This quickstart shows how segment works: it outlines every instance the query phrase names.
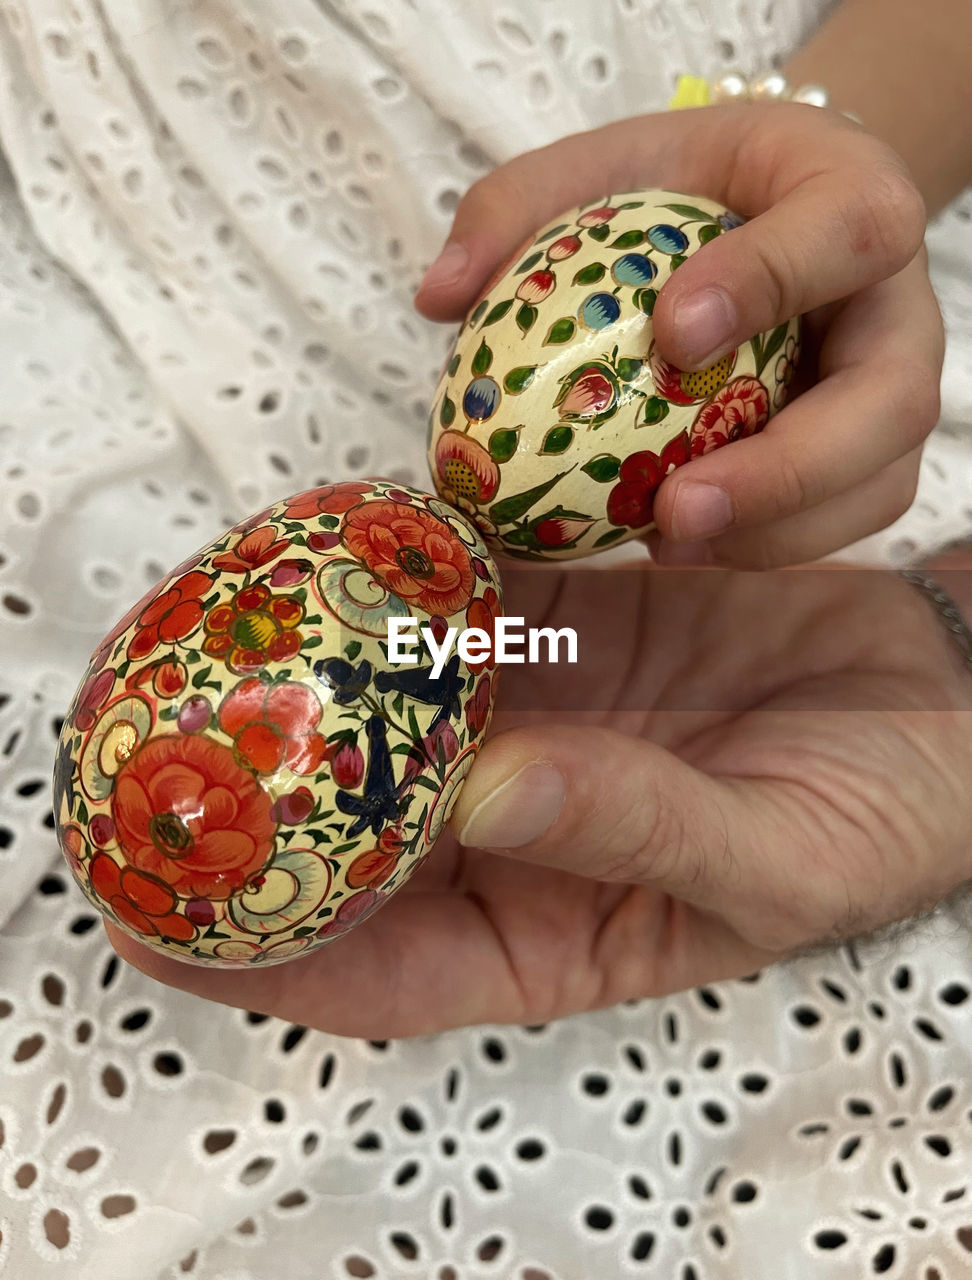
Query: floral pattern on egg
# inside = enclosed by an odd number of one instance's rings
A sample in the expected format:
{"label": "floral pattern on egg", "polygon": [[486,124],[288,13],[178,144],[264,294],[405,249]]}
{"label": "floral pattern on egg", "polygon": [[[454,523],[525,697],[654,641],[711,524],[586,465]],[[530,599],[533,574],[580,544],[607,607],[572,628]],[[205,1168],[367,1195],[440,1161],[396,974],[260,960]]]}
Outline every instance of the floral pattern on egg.
{"label": "floral pattern on egg", "polygon": [[455,653],[435,678],[426,651],[416,665],[391,665],[387,653],[387,618],[414,616],[441,638],[448,626],[493,628],[502,607],[500,585],[484,542],[467,517],[430,496],[384,482],[358,481],[320,487],[282,501],[237,526],[180,566],[127,613],[96,651],[62,728],[54,781],[55,813],[61,847],[84,893],[105,915],[142,942],[191,962],[229,967],[277,963],[339,937],[382,905],[421,863],[443,828],[489,724],[497,676],[491,662],[464,663]]}
{"label": "floral pattern on egg", "polygon": [[689,255],[743,221],[715,201],[661,190],[626,193],[569,212],[539,232],[466,318],[447,360],[430,415],[429,462],[439,496],[468,513],[493,548],[524,559],[569,558],[590,554],[652,529],[654,493],[672,469],[735,440],[759,432],[784,404],[799,354],[799,319],[756,336],[700,372],[677,370],[655,349],[651,317],[660,288]]}

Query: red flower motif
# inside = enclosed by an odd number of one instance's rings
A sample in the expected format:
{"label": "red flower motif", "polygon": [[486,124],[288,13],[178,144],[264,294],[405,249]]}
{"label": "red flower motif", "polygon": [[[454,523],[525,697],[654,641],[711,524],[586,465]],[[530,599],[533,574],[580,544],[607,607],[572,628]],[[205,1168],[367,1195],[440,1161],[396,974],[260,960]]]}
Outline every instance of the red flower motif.
{"label": "red flower motif", "polygon": [[97,712],[106,700],[114,684],[116,671],[112,668],[107,668],[89,675],[77,696],[73,714],[73,725],[83,733],[94,726]]}
{"label": "red flower motif", "polygon": [[649,353],[649,365],[654,384],[659,395],[674,404],[686,405],[705,400],[724,384],[731,373],[738,353],[734,349],[706,368],[696,371],[684,371],[666,361],[653,343]]}
{"label": "red flower motif", "polygon": [[561,516],[554,516],[540,521],[533,530],[536,539],[542,546],[553,549],[567,546],[573,543],[589,529],[594,522],[593,519]]}
{"label": "red flower motif", "polygon": [[376,888],[386,882],[394,872],[398,859],[398,854],[374,849],[363,852],[356,856],[349,865],[345,874],[347,884],[352,888],[360,888],[367,885]]}
{"label": "red flower motif", "polygon": [[343,790],[354,790],[359,786],[364,775],[364,757],[359,747],[355,743],[344,741],[330,759],[332,775],[335,784]]}
{"label": "red flower motif", "polygon": [[520,282],[515,295],[517,299],[530,305],[543,301],[553,292],[556,285],[556,278],[550,270],[542,269],[530,273]]}
{"label": "red flower motif", "polygon": [[296,559],[290,558],[279,562],[271,573],[269,581],[272,587],[291,587],[299,585],[307,579],[313,571],[313,564],[307,559]]}
{"label": "red flower motif", "polygon": [[99,852],[92,858],[88,871],[91,888],[100,900],[110,907],[119,920],[140,934],[155,937],[163,937],[186,942],[196,937],[196,928],[185,916],[176,912],[177,898],[171,886],[157,877],[128,866],[120,867],[108,854]]}
{"label": "red flower motif", "polygon": [[305,639],[297,628],[304,616],[304,607],[297,598],[287,595],[273,595],[265,585],[258,583],[236,593],[231,602],[217,605],[206,615],[205,626],[207,637],[202,646],[204,652],[225,661],[229,670],[241,674],[252,674],[271,662],[283,662],[295,657]]}
{"label": "red flower motif", "polygon": [[671,471],[689,460],[689,446],[688,433],[684,432],[667,443],[659,456],[647,450],[638,452],[626,458],[620,466],[618,482],[608,495],[607,516],[613,525],[641,528],[650,524],[653,518],[652,508],[654,495],[664,479]]}
{"label": "red flower motif", "polygon": [[495,622],[501,611],[501,605],[497,591],[491,586],[486,589],[482,598],[476,598],[469,605],[466,612],[466,628],[477,628],[486,632],[490,638],[490,652],[488,657],[480,661],[468,664],[469,670],[475,673],[487,668],[492,669],[495,665]]}
{"label": "red flower motif", "polygon": [[615,216],[618,210],[610,206],[603,206],[583,213],[578,219],[578,224],[584,227],[594,227],[606,224]]}
{"label": "red flower motif", "polygon": [[751,377],[739,377],[721,388],[709,403],[698,412],[691,429],[691,457],[700,456],[739,438],[752,435],[762,430],[769,418],[769,400],[767,390],[760,381]]}
{"label": "red flower motif", "polygon": [[360,503],[366,495],[372,491],[373,486],[363,482],[350,481],[337,484],[329,484],[295,495],[286,501],[286,518],[308,521],[322,514],[341,515]]}
{"label": "red flower motif", "polygon": [[157,596],[142,610],[137,619],[135,634],[129,643],[127,653],[129,660],[140,660],[153,652],[159,643],[172,644],[185,638],[193,632],[202,620],[203,610],[201,599],[212,587],[212,580],[208,574],[194,570],[173,582],[172,586]]}
{"label": "red flower motif", "polygon": [[563,399],[559,402],[558,413],[561,418],[577,419],[596,416],[603,413],[611,407],[617,396],[617,387],[605,374],[601,368],[595,365],[584,369],[566,391]]}
{"label": "red flower motif", "polygon": [[300,776],[317,771],[327,752],[326,740],[316,731],[323,711],[317,696],[309,686],[293,681],[270,685],[257,678],[250,678],[242,681],[226,698],[219,710],[219,724],[233,738],[237,757],[242,764],[260,774],[274,774],[283,766]]}
{"label": "red flower motif", "polygon": [[472,695],[465,706],[465,717],[470,737],[475,738],[483,729],[489,716],[491,688],[491,679],[489,675],[483,674],[478,682]]}
{"label": "red flower motif", "polygon": [[434,454],[435,468],[442,485],[449,494],[469,499],[473,503],[486,503],[493,497],[500,482],[499,468],[482,445],[460,432],[450,430],[442,433],[437,440]]}
{"label": "red flower motif", "polygon": [[369,501],[355,508],[345,516],[341,537],[350,554],[361,561],[398,597],[428,614],[439,614],[446,617],[465,609],[471,597],[475,580],[468,549],[450,527],[427,512],[387,501]]}
{"label": "red flower motif", "polygon": [[567,235],[559,238],[552,243],[547,250],[547,258],[551,261],[559,261],[570,257],[580,250],[582,243],[579,237],[575,235]]}
{"label": "red flower motif", "polygon": [[[429,735],[426,735],[419,744],[414,744],[406,757],[403,773],[403,781],[407,782],[418,775],[426,769],[437,766],[440,752],[445,762],[450,763],[458,755],[459,741],[454,729],[449,721],[443,719]],[[385,837],[387,833],[383,832],[381,837]]]}
{"label": "red flower motif", "polygon": [[223,553],[213,559],[213,567],[224,572],[245,573],[262,566],[277,558],[291,545],[289,539],[277,539],[275,530],[272,525],[266,525],[245,534],[236,543],[232,550]]}
{"label": "red flower motif", "polygon": [[164,882],[180,896],[224,899],[241,890],[248,879],[264,866],[273,849],[276,828],[271,816],[271,800],[251,772],[240,767],[231,749],[202,735],[185,736],[178,734],[153,737],[134,753],[118,773],[112,800],[112,812],[117,838],[131,866]]}
{"label": "red flower motif", "polygon": [[381,905],[386,896],[368,887],[344,900],[331,920],[319,927],[316,933],[317,937],[330,937],[339,936],[347,932],[356,924],[362,921]]}

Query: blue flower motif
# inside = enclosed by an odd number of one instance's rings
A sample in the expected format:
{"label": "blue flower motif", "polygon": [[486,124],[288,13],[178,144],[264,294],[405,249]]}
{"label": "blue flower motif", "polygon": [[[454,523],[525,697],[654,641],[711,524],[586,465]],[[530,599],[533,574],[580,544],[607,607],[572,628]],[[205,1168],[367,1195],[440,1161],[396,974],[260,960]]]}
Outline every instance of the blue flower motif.
{"label": "blue flower motif", "polygon": [[643,286],[651,282],[657,273],[657,268],[654,262],[644,254],[631,252],[623,255],[617,259],[612,268],[612,276],[618,284],[636,286]]}
{"label": "blue flower motif", "polygon": [[684,252],[688,246],[688,238],[683,231],[670,224],[656,224],[647,230],[647,238],[653,246],[662,252],[672,255]]}
{"label": "blue flower motif", "polygon": [[731,212],[718,215],[717,221],[722,226],[723,230],[727,231],[742,225],[746,220]]}
{"label": "blue flower motif", "polygon": [[618,299],[611,293],[602,292],[589,295],[582,303],[578,312],[578,317],[585,326],[592,330],[603,330],[610,326],[618,319],[621,309]]}
{"label": "blue flower motif", "polygon": [[429,727],[430,734],[442,720],[459,719],[461,712],[460,696],[464,689],[464,681],[459,675],[459,656],[454,655],[438,677],[431,677],[432,667],[378,672],[375,681],[376,688],[381,693],[396,691],[427,705],[433,705],[439,708]]}
{"label": "blue flower motif", "polygon": [[494,414],[499,404],[501,396],[500,388],[493,378],[486,376],[481,376],[470,382],[463,396],[463,410],[467,418],[472,421],[484,421]]}
{"label": "blue flower motif", "polygon": [[371,663],[364,659],[357,667],[339,657],[317,660],[313,667],[314,674],[318,681],[332,690],[333,701],[338,705],[347,706],[358,699],[371,682],[373,673]]}
{"label": "blue flower motif", "polygon": [[386,725],[380,716],[373,716],[366,722],[365,731],[370,747],[363,796],[358,796],[343,790],[337,790],[335,801],[339,811],[356,819],[346,830],[346,839],[356,839],[369,825],[376,838],[387,823],[394,822],[398,817],[401,804],[394,778],[391,756],[388,746]]}

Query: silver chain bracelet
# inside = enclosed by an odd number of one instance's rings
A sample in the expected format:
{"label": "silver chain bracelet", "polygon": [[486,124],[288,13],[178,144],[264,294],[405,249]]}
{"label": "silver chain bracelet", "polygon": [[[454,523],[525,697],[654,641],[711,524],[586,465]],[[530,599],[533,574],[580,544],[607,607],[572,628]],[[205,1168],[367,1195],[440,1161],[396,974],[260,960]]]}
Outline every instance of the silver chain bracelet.
{"label": "silver chain bracelet", "polygon": [[956,603],[937,580],[915,570],[902,570],[900,577],[923,592],[932,603],[945,625],[957,644],[966,662],[972,667],[972,630],[966,622]]}

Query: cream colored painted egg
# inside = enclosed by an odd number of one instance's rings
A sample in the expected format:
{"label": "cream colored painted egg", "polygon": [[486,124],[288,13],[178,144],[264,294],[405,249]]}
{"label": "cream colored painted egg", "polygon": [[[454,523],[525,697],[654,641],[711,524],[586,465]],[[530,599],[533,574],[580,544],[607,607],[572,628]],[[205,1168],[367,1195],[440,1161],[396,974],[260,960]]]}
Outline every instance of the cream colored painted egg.
{"label": "cream colored painted egg", "polygon": [[799,319],[757,336],[701,372],[684,372],[665,362],[655,347],[651,315],[660,288],[689,255],[743,221],[712,200],[655,189],[621,194],[568,212],[541,230],[469,315],[458,335],[437,390],[430,419],[429,463],[439,495],[470,513],[491,546],[510,555],[531,558],[573,558],[593,553],[651,530],[653,496],[667,473],[691,459],[761,429],[784,402],[798,357]]}
{"label": "cream colored painted egg", "polygon": [[388,619],[412,617],[441,640],[447,627],[491,629],[501,606],[499,580],[486,546],[470,520],[437,498],[385,481],[361,481],[325,486],[287,498],[226,532],[172,571],[122,618],[94,654],[62,727],[54,780],[54,811],[61,848],[84,894],[103,914],[142,943],[189,962],[229,968],[276,963],[311,951],[365,921],[407,880],[439,837],[485,733],[492,710],[495,672],[487,662],[467,663],[455,651],[436,676],[427,650],[411,665],[388,660]]}

